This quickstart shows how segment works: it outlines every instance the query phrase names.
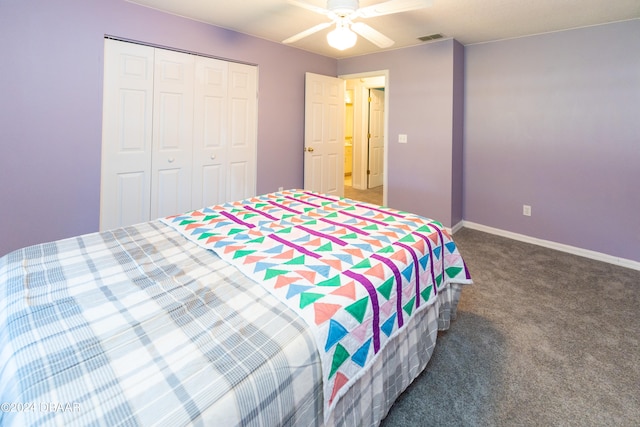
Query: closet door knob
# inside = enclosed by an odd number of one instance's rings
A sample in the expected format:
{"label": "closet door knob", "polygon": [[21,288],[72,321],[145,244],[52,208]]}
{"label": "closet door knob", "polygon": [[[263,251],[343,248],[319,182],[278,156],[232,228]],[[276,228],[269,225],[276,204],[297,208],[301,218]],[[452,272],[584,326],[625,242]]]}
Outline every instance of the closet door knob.
{"label": "closet door knob", "polygon": [[171,163],[173,163],[175,160],[175,158],[171,157],[172,158],[168,158],[168,162]]}
{"label": "closet door knob", "polygon": [[216,158],[215,154],[214,154],[210,156],[210,159],[213,160]]}

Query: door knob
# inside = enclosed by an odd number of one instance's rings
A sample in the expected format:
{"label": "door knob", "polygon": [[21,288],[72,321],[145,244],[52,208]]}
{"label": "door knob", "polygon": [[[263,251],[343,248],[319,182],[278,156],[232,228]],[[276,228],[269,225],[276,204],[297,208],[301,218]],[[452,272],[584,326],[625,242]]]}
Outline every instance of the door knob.
{"label": "door knob", "polygon": [[312,147],[308,147],[304,149],[306,150],[304,151],[313,152],[314,150],[314,148]]}
{"label": "door knob", "polygon": [[210,158],[212,160],[213,160],[217,157],[215,155],[211,155]]}
{"label": "door knob", "polygon": [[168,158],[168,162],[171,163],[173,163],[175,159],[171,157],[172,158]]}

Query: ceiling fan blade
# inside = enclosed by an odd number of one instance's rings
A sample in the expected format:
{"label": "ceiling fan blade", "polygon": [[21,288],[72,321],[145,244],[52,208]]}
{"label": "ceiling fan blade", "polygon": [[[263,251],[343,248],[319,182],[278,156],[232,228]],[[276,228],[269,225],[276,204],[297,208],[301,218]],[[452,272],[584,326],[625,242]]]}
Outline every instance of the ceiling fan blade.
{"label": "ceiling fan blade", "polygon": [[330,13],[331,12],[327,9],[323,8],[307,3],[303,1],[295,0],[288,0],[289,3],[297,6],[314,12],[320,14],[326,15]]}
{"label": "ceiling fan blade", "polygon": [[390,0],[385,2],[362,8],[358,10],[358,16],[365,18],[373,17],[408,11],[429,7],[433,4],[433,0]]}
{"label": "ceiling fan blade", "polygon": [[327,28],[333,24],[333,22],[328,22],[326,23],[322,23],[310,28],[284,40],[283,43],[287,44],[296,42],[297,41],[313,34],[326,28]]}
{"label": "ceiling fan blade", "polygon": [[366,24],[359,22],[351,24],[351,29],[355,32],[381,48],[386,48],[391,47],[395,42],[383,34]]}

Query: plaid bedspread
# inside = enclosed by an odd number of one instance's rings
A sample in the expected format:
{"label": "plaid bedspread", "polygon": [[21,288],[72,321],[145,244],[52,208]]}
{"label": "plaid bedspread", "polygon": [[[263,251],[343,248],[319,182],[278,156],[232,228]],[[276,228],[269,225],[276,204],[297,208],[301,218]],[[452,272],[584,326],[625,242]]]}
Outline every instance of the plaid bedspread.
{"label": "plaid bedspread", "polygon": [[453,283],[464,284],[471,283],[470,276],[454,242],[440,223],[409,213],[305,191],[292,190],[207,208],[163,219],[189,239],[212,250],[262,285],[305,319],[314,335],[323,367],[324,414],[327,418],[338,401],[367,370],[385,346],[415,313],[435,303],[439,293]]}
{"label": "plaid bedspread", "polygon": [[322,411],[321,371],[314,340],[296,314],[212,252],[203,250],[158,221],[131,227],[25,248],[0,259],[0,426],[75,425],[115,426],[182,425],[316,425]]}

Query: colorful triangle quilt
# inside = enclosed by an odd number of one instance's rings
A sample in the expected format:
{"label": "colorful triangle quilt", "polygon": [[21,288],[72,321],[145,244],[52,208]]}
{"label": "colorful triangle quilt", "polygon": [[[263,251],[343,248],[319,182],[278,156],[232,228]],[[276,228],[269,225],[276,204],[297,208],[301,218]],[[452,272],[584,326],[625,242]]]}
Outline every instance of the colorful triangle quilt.
{"label": "colorful triangle quilt", "polygon": [[368,369],[376,355],[416,312],[434,303],[438,293],[451,283],[471,284],[469,272],[450,235],[439,222],[397,210],[302,190],[292,190],[274,193],[165,218],[164,222],[204,248],[212,250],[265,288],[299,314],[308,324],[315,337],[322,363],[326,418],[339,399],[358,378]]}

